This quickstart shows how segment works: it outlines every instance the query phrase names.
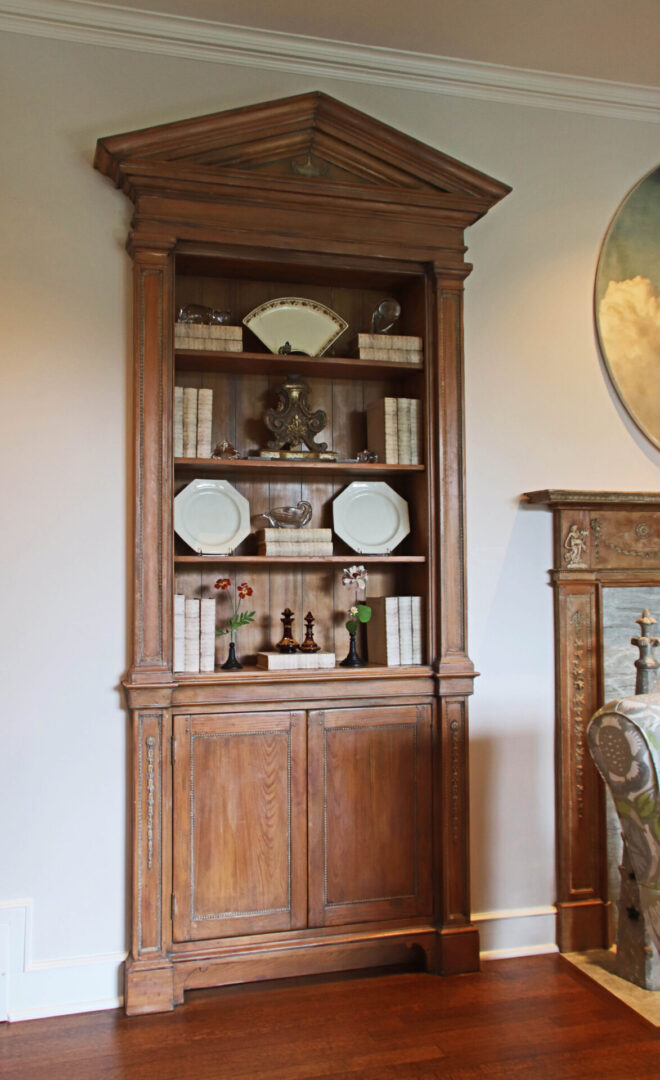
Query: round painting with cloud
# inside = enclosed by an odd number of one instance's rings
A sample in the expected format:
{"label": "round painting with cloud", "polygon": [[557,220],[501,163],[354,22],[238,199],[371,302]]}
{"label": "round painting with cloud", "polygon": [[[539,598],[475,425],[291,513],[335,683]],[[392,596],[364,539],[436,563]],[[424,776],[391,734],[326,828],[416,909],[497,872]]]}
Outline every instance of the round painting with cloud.
{"label": "round painting with cloud", "polygon": [[604,240],[597,269],[595,287],[595,316],[601,351],[615,389],[634,422],[655,445],[660,449],[660,165],[643,178],[626,197],[613,218]]}

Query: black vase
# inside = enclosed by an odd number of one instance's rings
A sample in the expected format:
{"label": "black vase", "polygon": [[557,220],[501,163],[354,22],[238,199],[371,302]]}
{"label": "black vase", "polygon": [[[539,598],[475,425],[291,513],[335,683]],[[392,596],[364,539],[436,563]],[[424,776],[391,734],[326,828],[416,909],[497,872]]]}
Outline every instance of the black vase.
{"label": "black vase", "polygon": [[352,668],[365,666],[365,661],[360,658],[357,652],[356,643],[356,631],[350,632],[349,630],[350,640],[349,651],[345,659],[340,662],[339,666]]}
{"label": "black vase", "polygon": [[232,639],[229,644],[229,651],[227,659],[223,665],[221,666],[222,670],[241,670],[244,666],[236,659],[235,648],[235,643]]}

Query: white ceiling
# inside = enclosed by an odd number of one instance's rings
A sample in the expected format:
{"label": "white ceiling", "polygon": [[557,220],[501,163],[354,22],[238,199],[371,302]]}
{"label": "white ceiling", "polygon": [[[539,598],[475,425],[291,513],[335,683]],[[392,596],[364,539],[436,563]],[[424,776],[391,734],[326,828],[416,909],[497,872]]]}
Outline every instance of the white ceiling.
{"label": "white ceiling", "polygon": [[[326,0],[322,4],[315,0],[122,0],[113,7],[154,12],[233,25],[381,47],[513,67],[650,86],[660,86],[660,0]],[[87,0],[94,6],[105,6],[96,0]]]}

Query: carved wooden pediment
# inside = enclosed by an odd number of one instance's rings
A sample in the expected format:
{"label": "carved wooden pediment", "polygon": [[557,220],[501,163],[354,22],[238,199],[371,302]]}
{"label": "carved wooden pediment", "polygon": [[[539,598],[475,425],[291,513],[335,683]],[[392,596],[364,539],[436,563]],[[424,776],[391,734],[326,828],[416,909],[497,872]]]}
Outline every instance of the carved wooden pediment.
{"label": "carved wooden pediment", "polygon": [[366,254],[437,261],[463,277],[470,270],[464,259],[463,231],[509,191],[508,186],[323,93],[314,92],[99,139],[94,165],[120,187],[135,204],[132,242],[215,242],[258,245],[280,248],[295,246],[300,250]]}
{"label": "carved wooden pediment", "polygon": [[314,92],[105,138],[98,141],[95,166],[124,188],[131,177],[205,181],[221,181],[239,173],[265,178],[278,187],[297,187],[302,182],[318,192],[342,188],[373,195],[378,188],[428,196],[426,201],[460,201],[481,213],[507,193],[510,188],[428,146],[323,93]]}

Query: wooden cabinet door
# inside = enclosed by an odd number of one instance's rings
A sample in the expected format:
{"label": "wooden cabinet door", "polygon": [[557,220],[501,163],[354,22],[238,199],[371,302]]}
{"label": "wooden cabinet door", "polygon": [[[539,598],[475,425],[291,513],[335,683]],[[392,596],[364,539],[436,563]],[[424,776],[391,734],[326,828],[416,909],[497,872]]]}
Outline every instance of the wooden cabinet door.
{"label": "wooden cabinet door", "polygon": [[185,941],[298,928],[306,924],[306,729],[304,712],[174,716],[175,745],[173,843],[174,941]]}
{"label": "wooden cabinet door", "polygon": [[308,740],[309,886],[309,925],[318,926],[427,915],[431,913],[431,707],[427,705],[326,710],[310,712]]}

